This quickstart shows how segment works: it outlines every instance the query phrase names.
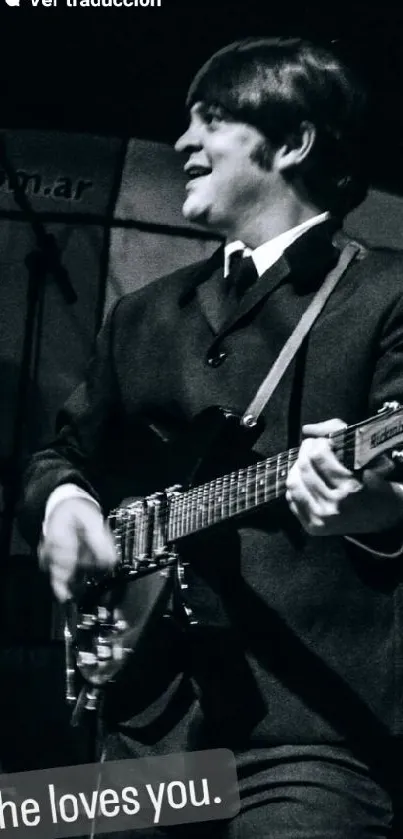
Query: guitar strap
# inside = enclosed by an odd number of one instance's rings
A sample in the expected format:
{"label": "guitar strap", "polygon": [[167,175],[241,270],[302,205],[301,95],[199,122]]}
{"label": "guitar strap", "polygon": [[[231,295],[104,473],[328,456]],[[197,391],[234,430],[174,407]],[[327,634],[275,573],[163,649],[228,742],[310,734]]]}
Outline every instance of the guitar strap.
{"label": "guitar strap", "polygon": [[354,241],[348,241],[341,252],[337,263],[327,276],[306,310],[263,381],[253,399],[245,411],[240,422],[247,427],[253,427],[257,422],[258,418],[280,381],[321,311],[324,307],[331,294],[349,266],[358,255],[363,253],[366,249]]}

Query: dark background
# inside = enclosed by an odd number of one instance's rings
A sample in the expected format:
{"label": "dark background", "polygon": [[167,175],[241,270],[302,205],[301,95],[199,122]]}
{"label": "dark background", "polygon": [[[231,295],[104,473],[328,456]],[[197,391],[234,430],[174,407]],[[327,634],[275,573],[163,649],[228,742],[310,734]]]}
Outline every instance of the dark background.
{"label": "dark background", "polygon": [[259,34],[307,36],[326,44],[336,39],[338,49],[359,69],[373,93],[373,117],[368,139],[373,184],[403,195],[403,0],[369,0],[365,3],[350,1],[294,4],[280,0],[276,3],[254,0],[163,0],[162,8],[65,8],[65,0],[58,0],[57,8],[32,8],[31,0],[21,0],[20,8],[10,8],[1,0],[0,78],[2,95],[2,123],[8,127],[36,127],[130,136],[172,142],[184,127],[183,102],[188,84],[201,63],[216,49],[236,38]]}

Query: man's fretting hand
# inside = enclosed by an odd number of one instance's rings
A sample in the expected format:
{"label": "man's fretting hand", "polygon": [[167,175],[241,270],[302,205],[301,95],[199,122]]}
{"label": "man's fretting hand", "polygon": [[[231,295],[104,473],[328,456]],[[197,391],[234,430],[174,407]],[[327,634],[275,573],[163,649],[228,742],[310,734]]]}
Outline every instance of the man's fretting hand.
{"label": "man's fretting hand", "polygon": [[365,469],[359,480],[337,458],[332,449],[332,443],[325,435],[345,428],[346,424],[339,419],[332,419],[325,422],[303,426],[304,439],[301,445],[297,460],[291,469],[287,481],[286,499],[292,512],[296,515],[305,530],[311,535],[342,535],[364,533],[376,533],[403,523],[403,490],[400,484],[388,481],[374,470]]}

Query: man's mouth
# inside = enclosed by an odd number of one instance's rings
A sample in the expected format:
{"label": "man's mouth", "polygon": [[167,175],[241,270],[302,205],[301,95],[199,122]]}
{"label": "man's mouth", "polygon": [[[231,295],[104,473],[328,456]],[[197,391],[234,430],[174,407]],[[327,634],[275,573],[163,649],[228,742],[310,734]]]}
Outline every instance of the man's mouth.
{"label": "man's mouth", "polygon": [[184,170],[188,177],[190,183],[192,183],[199,179],[208,175],[212,172],[211,168],[202,166],[194,165],[187,165]]}

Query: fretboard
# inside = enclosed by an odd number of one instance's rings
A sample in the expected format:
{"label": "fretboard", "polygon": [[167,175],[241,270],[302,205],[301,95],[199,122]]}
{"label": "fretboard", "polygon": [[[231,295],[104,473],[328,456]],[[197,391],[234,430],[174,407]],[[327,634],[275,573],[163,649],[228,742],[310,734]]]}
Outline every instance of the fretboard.
{"label": "fretboard", "polygon": [[[117,508],[109,517],[123,563],[159,554],[167,544],[263,506],[270,502],[280,498],[285,494],[288,475],[298,456],[299,448],[294,448],[194,487],[183,492],[165,491]],[[386,403],[378,414],[362,422],[343,428],[328,435],[332,442],[332,448],[339,461],[353,471],[361,470],[381,453],[392,450],[392,462],[394,448],[403,441],[403,408],[397,403]]]}
{"label": "fretboard", "polygon": [[195,487],[172,498],[170,502],[168,525],[168,542],[174,541],[243,513],[253,510],[284,495],[288,474],[298,455],[298,449],[291,449],[276,456],[256,463]]}

